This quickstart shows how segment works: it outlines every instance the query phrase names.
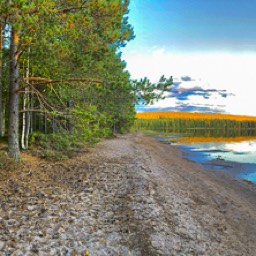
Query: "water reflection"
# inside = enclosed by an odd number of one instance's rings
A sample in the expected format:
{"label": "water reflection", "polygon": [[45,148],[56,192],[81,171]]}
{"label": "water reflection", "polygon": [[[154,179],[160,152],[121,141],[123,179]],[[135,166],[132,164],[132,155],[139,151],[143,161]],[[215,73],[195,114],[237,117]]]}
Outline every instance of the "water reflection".
{"label": "water reflection", "polygon": [[256,183],[256,130],[226,130],[221,132],[217,130],[200,130],[190,130],[189,132],[165,134],[164,141],[169,143],[178,145],[186,154],[186,158],[200,163],[206,167],[229,172],[237,177],[251,181]]}
{"label": "water reflection", "polygon": [[252,163],[256,164],[256,140],[254,141],[249,141],[237,142],[233,143],[229,142],[221,143],[223,142],[199,143],[187,144],[187,149],[188,147],[191,151],[200,153],[206,157],[204,158],[211,159],[221,159],[226,161],[230,161],[242,163]]}
{"label": "water reflection", "polygon": [[160,129],[154,130],[156,131],[160,131],[161,133],[170,134],[182,134],[191,137],[210,137],[214,138],[219,137],[234,137],[232,138],[239,137],[255,137],[256,139],[256,129],[207,129],[200,129],[186,128],[172,129],[169,128],[165,129],[158,130]]}
{"label": "water reflection", "polygon": [[241,178],[249,181],[256,182],[256,172],[254,171],[255,172],[248,173],[248,172],[244,174],[241,174]]}

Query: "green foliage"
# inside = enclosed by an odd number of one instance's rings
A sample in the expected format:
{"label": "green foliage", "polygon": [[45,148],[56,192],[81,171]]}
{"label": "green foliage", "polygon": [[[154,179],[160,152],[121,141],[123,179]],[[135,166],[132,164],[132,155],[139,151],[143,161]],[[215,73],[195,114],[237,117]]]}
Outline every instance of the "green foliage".
{"label": "green foliage", "polygon": [[133,128],[136,130],[150,130],[167,132],[188,133],[192,132],[195,133],[201,133],[200,129],[201,130],[205,130],[209,132],[209,130],[213,130],[215,134],[221,135],[223,133],[227,130],[232,130],[235,134],[239,134],[244,135],[243,132],[247,133],[248,129],[255,130],[256,128],[256,122],[250,121],[239,121],[223,119],[202,120],[198,119],[187,119],[171,118],[167,119],[163,118],[164,119],[137,119],[135,123]]}
{"label": "green foliage", "polygon": [[[29,126],[35,132],[31,135],[30,144],[38,147],[41,156],[49,158],[58,158],[65,157],[82,143],[95,144],[100,138],[109,136],[117,132],[127,132],[135,120],[135,103],[149,104],[156,100],[163,98],[164,91],[168,90],[172,83],[172,78],[167,79],[163,77],[156,83],[152,83],[146,78],[139,81],[131,81],[129,73],[125,71],[126,65],[122,60],[120,50],[128,42],[135,38],[133,28],[128,21],[128,0],[75,0],[66,0],[62,1],[50,0],[40,0],[36,1],[24,0],[0,1],[0,24],[5,26],[6,30],[5,36],[6,52],[10,44],[9,36],[12,29],[17,31],[19,36],[19,60],[20,94],[27,101],[20,102],[20,107],[29,114],[30,125],[27,118],[22,128]],[[8,61],[7,57],[4,61],[4,72],[9,72]],[[4,89],[8,82],[6,78]],[[10,75],[4,73],[4,77]]]}
{"label": "green foliage", "polygon": [[79,107],[75,107],[72,112],[74,117],[72,120],[72,124],[74,128],[73,132],[74,136],[75,136],[81,140],[89,143],[92,144],[96,143],[101,137],[105,137],[110,134],[110,131],[108,126],[107,125],[107,119],[105,115],[101,113],[98,112],[96,108],[91,106],[91,107],[88,112],[85,107],[83,108]]}
{"label": "green foliage", "polygon": [[57,160],[63,160],[73,156],[77,154],[77,152],[83,148],[85,144],[81,141],[79,141],[77,137],[72,135],[68,135],[67,133],[61,133],[45,134],[36,132],[31,135],[30,143],[33,144],[32,151],[33,154],[35,154],[40,157],[48,159]]}
{"label": "green foliage", "polygon": [[153,104],[154,100],[155,101],[166,98],[164,96],[164,92],[169,91],[171,86],[173,83],[173,78],[171,77],[167,79],[166,77],[162,76],[157,83],[152,83],[149,79],[145,77],[144,79],[136,80],[132,81],[132,86],[135,97],[137,103],[144,104],[144,105]]}

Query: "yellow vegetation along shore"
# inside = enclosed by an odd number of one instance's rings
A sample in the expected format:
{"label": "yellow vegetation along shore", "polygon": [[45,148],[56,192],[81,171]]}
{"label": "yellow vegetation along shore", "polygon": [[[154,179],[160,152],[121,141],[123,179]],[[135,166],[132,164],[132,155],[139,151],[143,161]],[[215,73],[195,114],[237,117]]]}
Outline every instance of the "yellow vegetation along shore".
{"label": "yellow vegetation along shore", "polygon": [[208,113],[188,112],[140,112],[142,113],[137,113],[136,116],[139,119],[183,119],[204,120],[211,120],[215,119],[222,120],[246,121],[256,121],[256,116],[235,115],[229,114],[223,114],[219,113],[213,114]]}
{"label": "yellow vegetation along shore", "polygon": [[168,140],[168,139],[165,141],[171,141],[171,142],[175,141],[175,143],[183,143],[187,144],[194,143],[199,143],[218,142],[224,142],[228,143],[231,142],[233,143],[246,141],[251,140],[256,140],[256,136],[248,136],[230,137],[210,137],[198,136],[196,137],[180,137],[176,139],[173,138]]}

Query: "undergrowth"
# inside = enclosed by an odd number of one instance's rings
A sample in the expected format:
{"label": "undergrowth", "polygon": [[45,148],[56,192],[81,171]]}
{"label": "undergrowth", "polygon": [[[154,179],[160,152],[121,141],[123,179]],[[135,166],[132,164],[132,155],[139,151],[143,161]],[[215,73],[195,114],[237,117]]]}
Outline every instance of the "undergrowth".
{"label": "undergrowth", "polygon": [[59,134],[49,134],[37,133],[33,133],[31,136],[31,143],[32,145],[31,150],[32,154],[37,156],[38,157],[51,160],[64,160],[75,156],[80,152],[81,152],[85,145],[83,142],[79,141],[77,137],[65,133]]}
{"label": "undergrowth", "polygon": [[6,136],[0,138],[0,170],[9,170],[14,169],[18,164],[19,166],[20,162],[18,162],[13,159],[8,157],[7,151],[8,137]]}
{"label": "undergrowth", "polygon": [[0,170],[12,170],[16,168],[16,167],[20,165],[21,162],[18,162],[13,159],[8,157],[6,150],[0,150]]}

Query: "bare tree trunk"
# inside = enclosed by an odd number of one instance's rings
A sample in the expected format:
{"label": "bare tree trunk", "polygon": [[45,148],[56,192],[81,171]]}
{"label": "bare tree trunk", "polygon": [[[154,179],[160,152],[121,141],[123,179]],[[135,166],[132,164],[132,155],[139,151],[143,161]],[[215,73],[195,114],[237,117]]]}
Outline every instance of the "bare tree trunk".
{"label": "bare tree trunk", "polygon": [[[26,111],[22,113],[22,128],[21,141],[21,145],[22,149],[28,149],[28,142],[30,127],[30,117],[31,113]],[[25,111],[28,107],[29,99],[29,92],[26,90],[27,88],[25,90],[23,101],[23,108]]]}
{"label": "bare tree trunk", "polygon": [[47,134],[47,115],[45,111],[44,116],[44,133]]}
{"label": "bare tree trunk", "polygon": [[2,126],[0,127],[2,135],[3,136],[5,136],[6,128],[6,100],[3,100],[2,107]]}
{"label": "bare tree trunk", "polygon": [[[34,113],[30,113],[30,134],[32,134],[34,130],[33,129],[33,124],[34,126],[33,120],[34,122],[34,115],[35,117]],[[32,93],[31,92],[30,99],[30,106],[32,110],[34,107],[34,97]]]}
{"label": "bare tree trunk", "polygon": [[56,123],[54,115],[52,118],[52,132],[55,133],[56,131]]}
{"label": "bare tree trunk", "polygon": [[[43,129],[42,128],[42,117],[41,113],[42,112],[38,113],[38,129],[40,133],[41,133]],[[40,109],[41,111],[41,107],[40,105]]]}
{"label": "bare tree trunk", "polygon": [[71,114],[70,116],[72,106],[71,105],[71,101],[72,100],[68,99],[67,104],[68,111],[66,112],[68,112],[68,116],[69,116],[67,119],[67,129],[70,135],[74,134],[73,133],[72,124],[72,119]]}
{"label": "bare tree trunk", "polygon": [[25,148],[28,149],[28,145],[30,130],[31,123],[30,121],[30,117],[31,113],[27,112],[26,115],[26,121],[25,136]]}
{"label": "bare tree trunk", "polygon": [[3,128],[2,130],[3,124],[3,89],[2,78],[3,62],[3,56],[2,52],[3,48],[3,36],[2,25],[0,25],[0,137],[4,136],[3,135]]}
{"label": "bare tree trunk", "polygon": [[19,96],[17,91],[19,87],[19,83],[18,79],[19,74],[18,65],[18,45],[19,41],[18,32],[13,28],[11,34],[10,57],[10,75],[9,98],[9,115],[8,138],[8,153],[10,157],[16,160],[20,160],[19,134]]}
{"label": "bare tree trunk", "polygon": [[[26,118],[26,111],[25,113],[26,107],[26,89],[23,96],[23,108],[24,112],[22,114],[22,124],[21,139],[21,148],[24,149],[25,149],[24,138],[25,138],[25,134]],[[23,62],[23,70],[25,69],[25,65]],[[26,73],[25,76],[26,78]]]}
{"label": "bare tree trunk", "polygon": [[[28,149],[28,141],[30,126],[30,113],[26,111],[24,111],[22,117],[22,130],[21,141],[21,145],[22,149]],[[23,109],[26,110],[29,106],[29,89],[27,86],[25,89],[23,100]],[[28,59],[27,61],[25,77],[28,78],[29,76],[29,72],[30,64],[29,55],[28,55]],[[30,47],[28,50],[28,54],[30,53]]]}

